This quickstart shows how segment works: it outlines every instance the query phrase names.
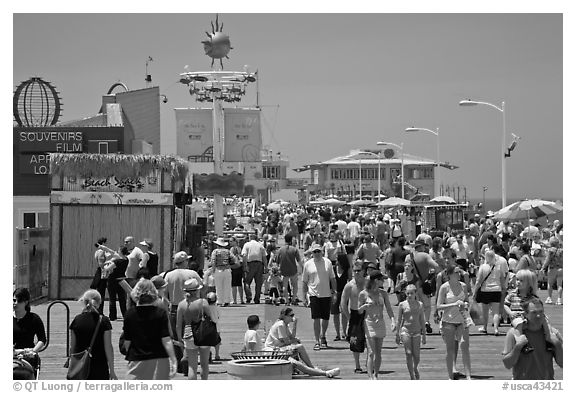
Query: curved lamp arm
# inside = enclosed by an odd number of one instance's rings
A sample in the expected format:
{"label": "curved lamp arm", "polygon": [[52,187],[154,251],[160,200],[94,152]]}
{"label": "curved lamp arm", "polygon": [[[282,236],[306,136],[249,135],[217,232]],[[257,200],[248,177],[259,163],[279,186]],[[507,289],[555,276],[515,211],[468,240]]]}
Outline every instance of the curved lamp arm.
{"label": "curved lamp arm", "polygon": [[504,112],[503,105],[502,108],[501,108],[491,103],[479,101],[469,100],[463,100],[459,102],[460,107],[461,106],[467,106],[482,105],[489,106],[501,112]]}

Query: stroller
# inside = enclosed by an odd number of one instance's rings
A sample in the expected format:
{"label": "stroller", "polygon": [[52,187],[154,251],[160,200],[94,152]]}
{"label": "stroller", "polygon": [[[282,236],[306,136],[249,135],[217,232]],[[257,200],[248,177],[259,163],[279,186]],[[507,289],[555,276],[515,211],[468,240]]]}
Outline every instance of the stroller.
{"label": "stroller", "polygon": [[40,357],[35,353],[23,353],[16,355],[15,353],[13,356],[13,380],[38,380],[40,372]]}

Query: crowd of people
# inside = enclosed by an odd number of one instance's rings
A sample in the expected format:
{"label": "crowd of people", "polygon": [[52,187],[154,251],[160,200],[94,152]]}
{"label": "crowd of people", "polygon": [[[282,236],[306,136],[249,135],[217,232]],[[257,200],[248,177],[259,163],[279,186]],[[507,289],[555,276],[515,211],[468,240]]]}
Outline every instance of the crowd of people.
{"label": "crowd of people", "polygon": [[[116,379],[110,321],[118,319],[117,301],[123,318],[121,348],[128,362],[127,377],[133,379],[169,379],[179,371],[195,380],[199,363],[201,379],[208,379],[212,347],[219,360],[219,344],[200,342],[195,326],[209,319],[219,331],[219,319],[232,304],[266,303],[282,305],[277,322],[270,327],[264,340],[258,335],[259,315],[247,315],[248,329],[244,337],[244,351],[289,351],[294,368],[305,374],[332,378],[340,373],[340,368],[324,370],[315,367],[305,347],[296,336],[297,320],[292,308],[301,305],[309,308],[314,337],[313,351],[328,349],[327,334],[331,315],[335,334],[333,341],[348,341],[354,360],[354,373],[367,373],[369,379],[379,379],[383,339],[389,330],[404,348],[409,378],[419,380],[420,348],[437,323],[446,348],[446,371],[449,379],[471,378],[470,330],[479,322],[478,332],[505,336],[502,360],[515,379],[553,379],[553,360],[562,367],[562,334],[549,323],[544,313],[543,304],[563,305],[563,228],[558,221],[544,228],[531,221],[526,227],[477,215],[464,224],[464,229],[440,231],[415,225],[410,231],[406,227],[406,213],[397,211],[345,210],[319,207],[287,206],[280,210],[259,209],[246,225],[239,224],[235,217],[227,217],[227,237],[208,237],[203,250],[180,251],[173,256],[170,270],[162,272],[151,239],[144,239],[137,244],[133,236],[127,236],[119,250],[110,249],[105,238],[97,239],[94,257],[96,271],[91,286],[82,296],[83,311],[71,324],[71,354],[85,350],[97,325],[99,329],[94,346],[94,359],[90,379]],[[29,294],[24,288],[14,291],[14,354],[36,355],[46,341],[42,320],[29,311]],[[109,317],[102,316],[106,290],[109,298]],[[537,297],[538,288],[546,286],[548,295],[544,302]],[[464,365],[464,375],[457,371],[456,366],[459,351]],[[359,357],[367,347],[368,353],[364,371]],[[508,333],[501,331],[502,324],[511,324]]]}

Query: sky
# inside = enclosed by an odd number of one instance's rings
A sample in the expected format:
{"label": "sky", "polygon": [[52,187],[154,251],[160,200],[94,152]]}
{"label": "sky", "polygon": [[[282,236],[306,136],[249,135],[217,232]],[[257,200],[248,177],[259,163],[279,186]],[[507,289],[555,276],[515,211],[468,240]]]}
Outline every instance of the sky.
{"label": "sky", "polygon": [[[481,199],[483,186],[488,187],[486,198],[500,198],[501,187],[501,148],[503,120],[501,112],[486,106],[460,107],[457,102],[467,98],[499,105],[505,100],[507,145],[512,142],[511,132],[522,137],[507,164],[508,201],[523,198],[563,198],[563,17],[561,13],[509,14],[345,13],[219,13],[219,19],[234,46],[224,64],[224,70],[242,70],[245,64],[259,73],[259,103],[262,107],[263,144],[287,156],[293,168],[347,154],[351,149],[376,148],[377,140],[404,144],[405,153],[436,159],[436,136],[426,132],[407,134],[405,127],[439,128],[440,159],[460,167],[452,171],[441,169],[441,181],[449,186],[465,186],[469,197]],[[169,102],[161,105],[161,153],[172,154],[176,151],[176,128],[173,108],[207,106],[196,102],[179,80],[181,72],[209,70],[211,59],[204,54],[202,43],[216,13],[134,14],[13,14],[13,88],[31,76],[39,76],[55,85],[63,101],[62,122],[95,115],[108,88],[118,80],[134,90],[145,87],[145,62],[151,56],[148,72]],[[241,106],[256,105],[256,85],[251,84]],[[288,177],[302,177],[291,170]]]}

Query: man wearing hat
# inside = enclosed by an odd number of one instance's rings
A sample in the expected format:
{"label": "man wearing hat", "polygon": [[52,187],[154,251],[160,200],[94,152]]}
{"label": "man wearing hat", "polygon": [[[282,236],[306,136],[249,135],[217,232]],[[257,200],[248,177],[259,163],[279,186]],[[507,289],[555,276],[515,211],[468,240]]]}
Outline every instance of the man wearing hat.
{"label": "man wearing hat", "polygon": [[302,277],[304,297],[304,306],[308,305],[308,295],[310,296],[309,300],[311,312],[311,317],[314,322],[314,331],[316,343],[313,350],[320,350],[321,347],[327,348],[327,342],[325,337],[329,322],[331,303],[332,297],[335,297],[337,285],[334,272],[331,261],[323,256],[322,247],[315,243],[310,250],[313,256],[304,264],[303,269]]}
{"label": "man wearing hat", "polygon": [[139,244],[141,247],[144,256],[140,263],[140,268],[146,268],[150,276],[154,276],[158,274],[158,255],[152,251],[153,245],[152,241],[149,239],[143,239]]}
{"label": "man wearing hat", "polygon": [[437,272],[440,270],[439,266],[428,253],[426,243],[422,240],[416,240],[414,246],[415,251],[406,257],[406,263],[412,263],[414,267],[414,277],[416,278],[417,296],[418,300],[423,302],[426,325],[426,330],[428,334],[432,333],[432,329],[429,321],[431,312],[431,295],[424,295],[422,288],[422,284],[431,272]]}
{"label": "man wearing hat", "polygon": [[166,272],[162,275],[167,284],[166,293],[171,305],[170,318],[173,330],[175,332],[176,324],[176,316],[178,305],[185,297],[185,293],[183,289],[185,281],[193,278],[201,282],[202,280],[198,273],[187,268],[188,261],[191,257],[184,251],[181,251],[173,255],[173,260],[174,268]]}
{"label": "man wearing hat", "polygon": [[[249,234],[249,241],[245,243],[242,249],[241,255],[247,265],[247,271],[244,282],[244,288],[246,295],[246,302],[249,303],[254,298],[254,304],[259,304],[262,289],[264,268],[267,264],[266,250],[261,242],[257,242],[257,234]],[[255,282],[255,291],[253,298],[250,286],[251,286],[253,279]]]}

